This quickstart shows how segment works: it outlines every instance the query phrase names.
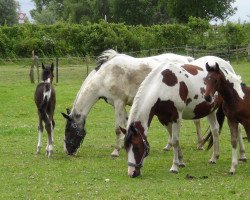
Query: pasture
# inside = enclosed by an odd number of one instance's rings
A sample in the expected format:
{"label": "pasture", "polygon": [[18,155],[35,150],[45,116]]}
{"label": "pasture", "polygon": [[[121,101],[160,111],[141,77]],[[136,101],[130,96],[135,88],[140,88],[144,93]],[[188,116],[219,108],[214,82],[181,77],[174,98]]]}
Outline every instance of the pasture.
{"label": "pasture", "polygon": [[[29,66],[13,64],[0,66],[0,147],[1,151],[0,158],[0,199],[178,199],[249,199],[250,169],[249,163],[240,163],[234,176],[227,175],[231,161],[231,148],[229,130],[225,122],[220,139],[220,158],[215,166],[208,163],[213,150],[205,151],[197,151],[195,128],[192,121],[183,121],[180,144],[183,150],[184,160],[187,166],[180,169],[179,174],[173,174],[168,171],[172,163],[173,152],[162,152],[166,142],[166,132],[155,117],[149,131],[150,154],[145,161],[141,176],[134,179],[127,177],[127,156],[125,150],[121,150],[120,157],[114,159],[110,157],[115,139],[114,126],[114,112],[112,107],[101,100],[92,108],[86,122],[87,135],[77,155],[73,157],[66,155],[63,150],[64,129],[65,121],[61,114],[67,107],[71,107],[77,93],[85,76],[86,70],[84,65],[61,65],[59,71],[59,83],[54,83],[57,96],[57,102],[55,114],[54,153],[49,160],[45,155],[45,151],[47,136],[45,131],[43,137],[42,155],[36,155],[38,117],[34,100],[34,92],[37,84],[31,84],[29,80]],[[250,86],[250,63],[233,64],[235,71],[242,76],[243,81]],[[244,140],[247,158],[250,159],[250,145]],[[202,120],[202,127],[204,133],[207,128],[206,120]]]}

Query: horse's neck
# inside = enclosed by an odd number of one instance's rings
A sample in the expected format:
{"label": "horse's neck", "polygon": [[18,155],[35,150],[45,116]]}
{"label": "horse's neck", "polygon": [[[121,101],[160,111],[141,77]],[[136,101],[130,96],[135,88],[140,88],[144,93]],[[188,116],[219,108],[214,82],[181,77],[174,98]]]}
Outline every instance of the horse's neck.
{"label": "horse's neck", "polygon": [[92,76],[95,72],[92,71],[89,75],[85,80],[82,85],[75,99],[72,110],[71,115],[77,116],[81,116],[80,119],[86,118],[87,115],[92,107],[97,101],[99,97],[98,94],[98,87],[90,85],[89,79],[90,80]]}
{"label": "horse's neck", "polygon": [[231,108],[231,106],[235,106],[235,104],[240,100],[238,99],[243,99],[244,95],[244,93],[240,84],[236,83],[234,83],[234,87],[227,81],[223,81],[221,85],[221,88],[218,90],[219,92],[223,98],[226,104],[228,104]]}

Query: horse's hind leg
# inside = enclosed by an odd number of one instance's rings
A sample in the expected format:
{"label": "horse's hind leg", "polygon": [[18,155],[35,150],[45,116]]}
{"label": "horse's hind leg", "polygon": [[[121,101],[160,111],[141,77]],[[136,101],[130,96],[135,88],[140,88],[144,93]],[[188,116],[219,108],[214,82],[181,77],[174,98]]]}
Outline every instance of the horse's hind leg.
{"label": "horse's hind leg", "polygon": [[50,120],[46,120],[45,125],[46,130],[48,134],[48,137],[46,150],[46,154],[49,158],[52,154],[53,150],[53,137],[52,139],[53,132],[53,128],[52,121]]}
{"label": "horse's hind leg", "polygon": [[117,101],[114,103],[115,111],[115,129],[116,137],[115,144],[115,148],[111,154],[112,157],[117,157],[119,156],[119,152],[123,144],[124,136],[124,135],[121,131],[120,127],[126,127],[127,120],[126,122],[127,113],[125,109],[125,106],[123,101]]}
{"label": "horse's hind leg", "polygon": [[38,139],[37,148],[37,152],[35,153],[40,154],[42,146],[42,140],[43,126],[41,116],[38,112],[39,119],[38,130]]}

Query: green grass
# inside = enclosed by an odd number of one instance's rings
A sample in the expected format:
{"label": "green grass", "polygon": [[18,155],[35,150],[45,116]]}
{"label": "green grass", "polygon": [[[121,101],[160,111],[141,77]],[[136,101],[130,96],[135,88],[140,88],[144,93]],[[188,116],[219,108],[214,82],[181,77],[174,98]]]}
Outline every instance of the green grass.
{"label": "green grass", "polygon": [[[194,126],[191,121],[184,121],[181,130],[181,144],[187,166],[180,169],[179,174],[173,174],[168,171],[172,165],[173,151],[163,153],[162,149],[166,143],[166,134],[164,129],[155,118],[149,130],[149,141],[151,148],[150,154],[146,160],[140,178],[132,179],[127,176],[127,159],[125,149],[121,150],[120,158],[112,159],[110,155],[115,138],[114,128],[114,109],[101,100],[92,109],[87,119],[87,135],[76,157],[67,156],[63,150],[63,143],[65,122],[60,113],[67,107],[71,107],[75,97],[80,87],[86,72],[84,66],[62,66],[60,70],[59,83],[55,85],[57,96],[57,103],[55,117],[56,124],[54,138],[54,155],[49,159],[45,157],[46,133],[43,138],[43,147],[41,155],[35,155],[37,140],[37,116],[33,96],[36,85],[29,83],[29,68],[21,65],[2,65],[0,69],[0,172],[0,199],[249,199],[250,169],[249,163],[240,163],[234,176],[227,175],[231,161],[231,148],[229,131],[225,123],[220,139],[220,158],[215,166],[207,163],[213,151],[196,151],[196,138]],[[250,85],[249,63],[234,64],[235,71],[241,75],[244,82]],[[206,120],[202,120],[202,126],[204,133],[207,127]],[[247,157],[250,158],[248,142],[244,141],[246,143]],[[187,174],[196,177],[192,180],[185,179]]]}

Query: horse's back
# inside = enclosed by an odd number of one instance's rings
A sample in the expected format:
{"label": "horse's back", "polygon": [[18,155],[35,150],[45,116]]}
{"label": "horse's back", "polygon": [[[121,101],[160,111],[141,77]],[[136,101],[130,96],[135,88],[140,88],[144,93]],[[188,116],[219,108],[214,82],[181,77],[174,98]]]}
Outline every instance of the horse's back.
{"label": "horse's back", "polygon": [[[37,85],[36,90],[34,95],[34,99],[37,107],[39,109],[43,103],[50,105],[48,107],[52,109],[53,110],[55,109],[56,99],[56,93],[54,88],[52,84],[48,83],[46,83],[42,82]],[[46,103],[45,100],[45,95],[46,97]],[[47,91],[48,95],[46,93]]]}
{"label": "horse's back", "polygon": [[227,61],[219,57],[215,56],[203,56],[205,57],[201,57],[197,59],[190,63],[191,64],[197,65],[205,69],[206,63],[207,63],[212,66],[217,62],[219,65],[220,66],[225,68],[229,70],[234,73],[235,73],[235,72],[229,61]]}

